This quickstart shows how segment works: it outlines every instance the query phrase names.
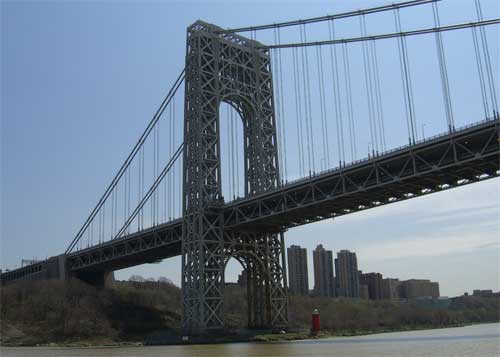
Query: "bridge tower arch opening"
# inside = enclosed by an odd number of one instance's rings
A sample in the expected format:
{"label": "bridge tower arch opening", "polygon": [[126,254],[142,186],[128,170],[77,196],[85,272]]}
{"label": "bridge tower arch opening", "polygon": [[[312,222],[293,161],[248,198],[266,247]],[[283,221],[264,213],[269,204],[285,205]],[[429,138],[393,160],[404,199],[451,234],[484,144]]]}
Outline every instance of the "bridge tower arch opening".
{"label": "bridge tower arch opening", "polygon": [[[224,323],[226,328],[231,329],[237,329],[243,326],[250,326],[250,320],[249,313],[251,308],[249,299],[250,295],[247,290],[248,279],[247,278],[247,261],[242,257],[227,257],[226,259],[224,273]],[[239,320],[243,318],[243,322]]]}
{"label": "bridge tower arch opening", "polygon": [[221,186],[223,199],[226,203],[245,196],[248,188],[245,180],[247,168],[245,157],[245,146],[244,117],[245,115],[244,110],[235,99],[226,98],[221,101],[219,108],[220,155],[221,169]]}
{"label": "bridge tower arch opening", "polygon": [[262,48],[260,43],[238,35],[225,33],[216,26],[199,21],[188,27],[186,56],[184,140],[182,268],[183,315],[181,324],[186,334],[200,334],[223,329],[223,301],[224,271],[227,258],[236,254],[245,258],[247,270],[251,276],[254,285],[263,295],[251,299],[249,304],[253,313],[250,325],[256,327],[283,328],[288,322],[283,234],[279,228],[272,230],[248,229],[244,231],[232,231],[224,227],[225,218],[222,208],[224,201],[222,187],[220,104],[224,102],[228,103],[240,114],[243,124],[245,198],[274,189],[280,184],[280,179],[272,81],[271,62],[268,50]]}

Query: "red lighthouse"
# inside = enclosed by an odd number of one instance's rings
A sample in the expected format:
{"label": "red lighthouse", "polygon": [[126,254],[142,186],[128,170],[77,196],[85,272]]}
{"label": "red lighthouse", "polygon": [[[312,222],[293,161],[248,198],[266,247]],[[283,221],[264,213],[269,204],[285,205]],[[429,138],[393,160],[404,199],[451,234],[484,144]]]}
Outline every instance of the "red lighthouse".
{"label": "red lighthouse", "polygon": [[318,309],[314,309],[314,310],[312,313],[312,318],[311,333],[313,334],[317,334],[320,330],[320,315]]}

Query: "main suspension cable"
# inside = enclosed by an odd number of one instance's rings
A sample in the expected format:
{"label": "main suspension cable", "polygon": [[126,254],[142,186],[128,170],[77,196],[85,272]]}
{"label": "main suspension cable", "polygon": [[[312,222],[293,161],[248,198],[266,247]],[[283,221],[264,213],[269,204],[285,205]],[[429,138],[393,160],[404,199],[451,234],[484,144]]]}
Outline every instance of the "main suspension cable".
{"label": "main suspension cable", "polygon": [[277,28],[293,26],[299,26],[303,24],[309,24],[314,23],[358,16],[393,10],[397,8],[403,8],[420,5],[428,4],[433,2],[442,1],[440,0],[413,0],[398,3],[359,10],[351,11],[343,13],[310,18],[270,24],[229,29],[222,29],[216,32],[223,34],[242,32],[252,32]]}
{"label": "main suspension cable", "polygon": [[256,47],[261,49],[282,48],[303,47],[331,45],[346,43],[360,42],[374,40],[381,40],[402,37],[408,37],[422,35],[437,32],[443,32],[454,31],[474,27],[478,27],[494,25],[500,23],[500,19],[494,19],[472,22],[455,24],[453,25],[444,26],[437,28],[434,27],[408,31],[375,35],[371,35],[364,37],[347,38],[334,40],[329,40],[308,42],[290,43],[275,45],[263,45]]}

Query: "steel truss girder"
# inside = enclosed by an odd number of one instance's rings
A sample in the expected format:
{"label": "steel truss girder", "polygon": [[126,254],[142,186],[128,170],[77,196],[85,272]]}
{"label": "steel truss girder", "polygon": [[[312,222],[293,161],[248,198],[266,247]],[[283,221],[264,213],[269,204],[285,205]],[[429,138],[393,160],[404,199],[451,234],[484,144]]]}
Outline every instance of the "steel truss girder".
{"label": "steel truss girder", "polygon": [[199,21],[188,28],[187,34],[184,144],[182,270],[183,313],[182,326],[185,333],[194,334],[223,328],[223,292],[225,263],[231,254],[239,254],[251,277],[252,285],[248,287],[252,314],[250,324],[257,326],[283,326],[286,322],[286,292],[282,261],[283,244],[276,233],[261,232],[258,236],[254,235],[253,255],[233,252],[228,246],[235,247],[226,241],[221,183],[219,106],[222,101],[232,105],[240,114],[244,127],[245,195],[249,196],[275,189],[279,183],[278,157],[270,59],[267,50],[258,50],[259,43],[234,34],[220,34],[220,28]]}
{"label": "steel truss girder", "polygon": [[180,244],[182,237],[182,224],[181,220],[174,220],[121,238],[112,240],[67,255],[67,266],[70,271],[77,271],[81,270],[94,271],[112,271],[138,264],[157,261],[157,260],[179,255],[180,248]]}
{"label": "steel truss girder", "polygon": [[500,167],[499,132],[499,120],[497,119],[416,145],[374,158],[370,160],[302,180],[274,191],[231,203],[225,207],[225,227],[240,230],[269,231],[273,229],[280,231],[292,227],[398,201],[489,178],[498,176]]}
{"label": "steel truss girder", "polygon": [[[262,231],[262,226],[269,231],[279,231],[285,227],[291,227],[317,221],[420,196],[498,176],[500,168],[499,119],[468,128],[422,144],[394,152],[388,155],[375,158],[293,184],[286,185],[268,194],[272,198],[276,197],[286,204],[286,214],[282,214],[279,202],[269,203],[264,196],[257,195],[249,199],[225,205],[223,209],[225,220],[232,226],[225,229],[224,248],[235,252],[235,243],[229,238],[242,232],[246,235]],[[91,270],[114,270],[181,254],[182,221],[178,220],[80,251],[68,256],[69,269],[74,271]],[[373,186],[366,178],[370,176],[374,167],[387,172],[384,177],[393,177]],[[428,162],[427,169],[425,165],[415,174],[401,175],[419,159],[411,159],[413,153]],[[364,188],[348,190],[350,181],[363,183]],[[240,224],[234,224],[235,216],[241,208],[245,215],[240,216]],[[425,152],[435,152],[437,156],[429,162]],[[394,166],[384,166],[383,162],[400,163]],[[337,178],[345,173],[346,178],[342,181]],[[324,188],[329,185],[334,188],[329,191]],[[432,168],[432,162],[436,163],[437,169]],[[246,213],[249,206],[253,211]],[[156,239],[150,242],[156,232]],[[276,209],[275,214],[271,214],[272,209]],[[144,252],[155,253],[148,256]],[[225,259],[232,254],[227,252]],[[455,146],[458,139],[461,144]],[[345,191],[342,182],[346,182]],[[128,244],[128,248],[119,248]],[[333,191],[334,195],[328,196]]]}

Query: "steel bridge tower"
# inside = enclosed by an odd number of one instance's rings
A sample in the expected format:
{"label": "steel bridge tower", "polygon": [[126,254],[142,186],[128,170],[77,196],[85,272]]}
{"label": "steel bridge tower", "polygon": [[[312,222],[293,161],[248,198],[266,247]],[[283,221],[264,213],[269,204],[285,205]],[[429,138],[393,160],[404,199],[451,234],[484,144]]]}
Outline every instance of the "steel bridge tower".
{"label": "steel bridge tower", "polygon": [[182,263],[183,329],[188,334],[204,333],[223,328],[223,305],[224,271],[228,260],[233,257],[241,263],[247,274],[248,316],[249,327],[277,328],[285,326],[288,321],[283,231],[238,231],[226,229],[221,208],[224,202],[221,189],[221,165],[219,109],[221,102],[226,102],[238,112],[243,122],[245,169],[245,197],[276,188],[280,183],[271,69],[269,53],[260,43],[238,35],[225,33],[216,26],[199,21],[188,27],[187,34],[185,92],[183,212]]}

